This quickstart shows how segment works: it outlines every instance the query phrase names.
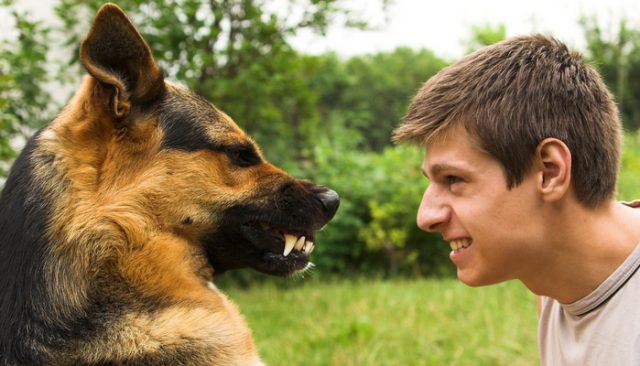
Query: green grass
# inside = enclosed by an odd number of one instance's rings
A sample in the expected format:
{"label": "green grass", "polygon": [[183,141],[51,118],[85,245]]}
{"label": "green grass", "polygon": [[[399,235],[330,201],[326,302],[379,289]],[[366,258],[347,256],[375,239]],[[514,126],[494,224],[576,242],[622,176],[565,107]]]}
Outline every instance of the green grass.
{"label": "green grass", "polygon": [[254,286],[248,290],[230,289],[223,290],[239,305],[253,331],[260,352],[267,365],[368,365],[509,365],[538,365],[536,333],[537,320],[534,297],[518,281],[481,288],[469,288],[452,279],[372,281],[322,281],[311,279],[289,289],[281,289],[271,283]]}

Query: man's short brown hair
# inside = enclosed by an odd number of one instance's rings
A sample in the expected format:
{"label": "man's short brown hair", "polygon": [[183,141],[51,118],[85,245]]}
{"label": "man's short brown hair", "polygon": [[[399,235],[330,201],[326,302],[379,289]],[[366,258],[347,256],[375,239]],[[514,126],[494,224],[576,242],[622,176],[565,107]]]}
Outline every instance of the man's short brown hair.
{"label": "man's short brown hair", "polygon": [[584,62],[580,54],[571,51],[558,40],[540,35],[515,37],[478,50],[444,69],[427,81],[414,98],[402,125],[394,131],[394,142],[408,141],[427,146],[455,123],[462,123],[483,149],[497,159],[505,169],[508,188],[518,185],[531,167],[536,146],[545,138],[552,137],[562,140],[571,151],[573,189],[579,201],[591,208],[614,196],[620,159],[621,129],[617,107],[611,94],[596,71]]}

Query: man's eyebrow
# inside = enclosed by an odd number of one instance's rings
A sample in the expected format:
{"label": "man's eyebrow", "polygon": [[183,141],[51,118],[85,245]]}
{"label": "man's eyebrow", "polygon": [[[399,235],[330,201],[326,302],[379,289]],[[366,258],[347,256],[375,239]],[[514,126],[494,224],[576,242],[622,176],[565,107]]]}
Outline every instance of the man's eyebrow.
{"label": "man's eyebrow", "polygon": [[[460,168],[450,164],[442,163],[431,165],[429,170],[432,176],[436,176],[440,175],[443,171],[453,169],[460,169]],[[424,175],[429,179],[428,172],[423,168],[422,170]]]}
{"label": "man's eyebrow", "polygon": [[451,165],[447,164],[435,164],[431,166],[431,174],[434,175],[438,175],[444,170],[451,168]]}

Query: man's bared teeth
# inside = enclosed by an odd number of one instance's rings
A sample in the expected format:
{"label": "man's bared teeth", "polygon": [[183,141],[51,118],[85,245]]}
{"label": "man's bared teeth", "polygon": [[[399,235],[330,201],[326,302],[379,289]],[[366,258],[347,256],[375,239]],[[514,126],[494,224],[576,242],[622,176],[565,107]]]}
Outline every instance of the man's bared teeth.
{"label": "man's bared teeth", "polygon": [[299,251],[302,250],[305,243],[305,236],[300,236],[302,237],[299,237],[295,243],[295,244],[294,248]]}
{"label": "man's bared teeth", "polygon": [[293,250],[297,240],[296,236],[289,234],[284,234],[285,242],[284,250],[283,254],[285,257],[289,255],[289,253]]}
{"label": "man's bared teeth", "polygon": [[450,246],[453,252],[458,252],[465,248],[469,247],[472,243],[471,239],[457,239],[459,240],[454,240],[450,241]]}

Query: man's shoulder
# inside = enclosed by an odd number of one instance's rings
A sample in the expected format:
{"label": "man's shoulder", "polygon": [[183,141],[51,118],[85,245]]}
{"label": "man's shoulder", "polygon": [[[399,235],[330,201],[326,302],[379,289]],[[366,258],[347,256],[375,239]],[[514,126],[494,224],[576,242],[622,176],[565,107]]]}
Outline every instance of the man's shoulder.
{"label": "man's shoulder", "polygon": [[620,287],[611,290],[615,292],[598,306],[586,313],[578,314],[552,298],[541,297],[541,314],[538,331],[539,337],[539,347],[542,365],[625,365],[633,366],[640,365],[640,355],[636,351],[640,346],[640,314],[637,310],[637,300],[640,295],[640,272],[635,270]]}

